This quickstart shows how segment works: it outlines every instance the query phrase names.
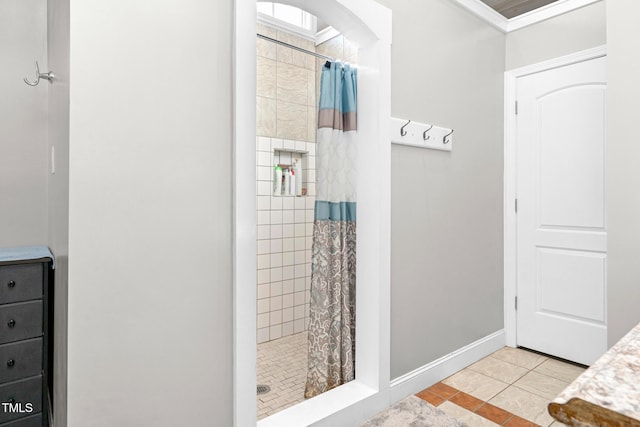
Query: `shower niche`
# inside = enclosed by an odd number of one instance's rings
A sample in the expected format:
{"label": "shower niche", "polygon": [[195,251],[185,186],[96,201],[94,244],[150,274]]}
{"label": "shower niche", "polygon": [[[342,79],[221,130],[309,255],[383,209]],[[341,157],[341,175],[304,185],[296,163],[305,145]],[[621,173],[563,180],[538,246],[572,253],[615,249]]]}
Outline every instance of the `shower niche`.
{"label": "shower niche", "polygon": [[[273,195],[284,197],[306,197],[309,192],[309,188],[310,184],[314,184],[315,179],[309,179],[311,175],[315,175],[315,170],[310,173],[309,164],[309,152],[305,150],[298,150],[282,147],[284,148],[275,148],[273,152],[274,176],[273,186],[274,190]],[[302,145],[306,148],[306,143],[299,141],[299,146]]]}

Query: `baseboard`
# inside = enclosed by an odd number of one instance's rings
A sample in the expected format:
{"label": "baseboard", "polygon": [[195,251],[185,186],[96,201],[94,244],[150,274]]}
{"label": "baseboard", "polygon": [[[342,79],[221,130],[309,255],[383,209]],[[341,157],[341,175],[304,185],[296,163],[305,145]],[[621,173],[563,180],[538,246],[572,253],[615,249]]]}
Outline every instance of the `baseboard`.
{"label": "baseboard", "polygon": [[502,329],[448,354],[436,360],[414,370],[391,381],[390,385],[391,403],[398,401],[410,395],[418,392],[436,383],[471,364],[483,358],[501,348],[505,345],[505,334],[503,329]]}

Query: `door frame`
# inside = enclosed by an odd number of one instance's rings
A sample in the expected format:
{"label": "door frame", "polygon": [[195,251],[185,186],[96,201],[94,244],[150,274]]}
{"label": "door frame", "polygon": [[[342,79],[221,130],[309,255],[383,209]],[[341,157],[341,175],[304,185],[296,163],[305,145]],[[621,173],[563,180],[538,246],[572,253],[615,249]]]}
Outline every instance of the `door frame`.
{"label": "door frame", "polygon": [[358,239],[357,250],[358,282],[366,292],[358,292],[356,307],[356,334],[360,357],[356,359],[356,376],[355,380],[256,422],[256,203],[255,199],[256,75],[256,0],[234,0],[233,97],[233,217],[233,413],[234,427],[267,426],[347,425],[353,424],[387,407],[390,401],[390,145],[388,140],[391,97],[390,83],[392,20],[391,11],[373,0],[329,0],[322,2],[309,2],[305,0],[280,0],[278,2],[301,8],[328,21],[347,38],[359,45],[358,98],[358,137],[368,143],[368,150],[360,150],[358,162]]}
{"label": "door frame", "polygon": [[573,64],[606,56],[607,52],[606,45],[596,47],[511,70],[505,71],[504,88],[505,99],[504,122],[504,195],[503,203],[504,221],[504,306],[505,344],[511,347],[517,347],[517,314],[515,306],[515,300],[517,293],[517,216],[515,210],[517,195],[517,125],[516,121],[517,79],[529,75]]}

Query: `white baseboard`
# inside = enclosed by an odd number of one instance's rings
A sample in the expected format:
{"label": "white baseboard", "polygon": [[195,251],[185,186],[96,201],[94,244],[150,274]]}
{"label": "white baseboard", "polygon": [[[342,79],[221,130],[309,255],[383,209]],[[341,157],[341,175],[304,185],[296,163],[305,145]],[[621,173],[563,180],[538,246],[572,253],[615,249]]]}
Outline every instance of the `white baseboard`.
{"label": "white baseboard", "polygon": [[418,392],[434,384],[505,346],[505,335],[504,330],[499,330],[472,343],[450,353],[413,371],[399,377],[391,381],[390,387],[391,397],[391,403],[396,402],[410,395]]}

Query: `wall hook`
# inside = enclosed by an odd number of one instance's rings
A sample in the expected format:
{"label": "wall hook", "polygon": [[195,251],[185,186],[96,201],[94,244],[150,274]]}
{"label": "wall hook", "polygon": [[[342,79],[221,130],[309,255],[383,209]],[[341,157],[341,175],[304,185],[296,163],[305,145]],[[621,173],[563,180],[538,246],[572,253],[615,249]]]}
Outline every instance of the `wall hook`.
{"label": "wall hook", "polygon": [[50,83],[52,82],[54,78],[54,74],[50,71],[46,73],[40,73],[38,61],[35,61],[36,77],[36,79],[32,82],[31,82],[25,78],[23,79],[26,84],[30,86],[37,86],[39,83],[41,79],[45,79],[49,81]]}
{"label": "wall hook", "polygon": [[405,136],[407,135],[407,131],[404,130],[405,127],[411,123],[411,120],[409,120],[405,125],[401,127],[400,132],[401,136]]}
{"label": "wall hook", "polygon": [[447,138],[451,135],[453,134],[454,130],[452,129],[450,133],[449,133],[443,137],[443,144],[446,144],[450,142]]}
{"label": "wall hook", "polygon": [[431,125],[430,127],[423,132],[423,140],[429,140],[431,136],[427,136],[427,134],[434,126],[435,125]]}

